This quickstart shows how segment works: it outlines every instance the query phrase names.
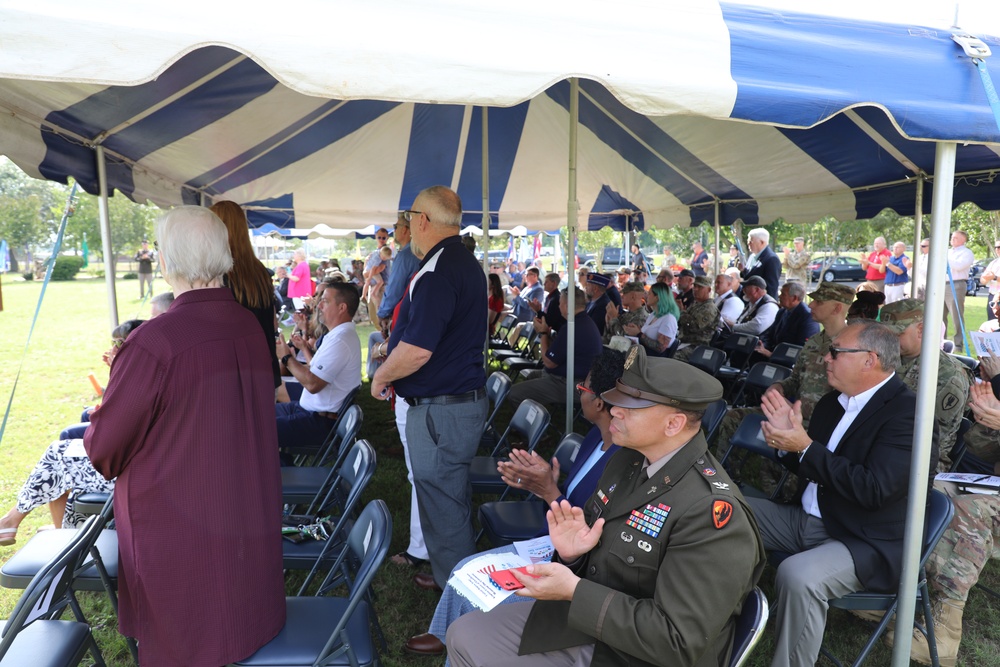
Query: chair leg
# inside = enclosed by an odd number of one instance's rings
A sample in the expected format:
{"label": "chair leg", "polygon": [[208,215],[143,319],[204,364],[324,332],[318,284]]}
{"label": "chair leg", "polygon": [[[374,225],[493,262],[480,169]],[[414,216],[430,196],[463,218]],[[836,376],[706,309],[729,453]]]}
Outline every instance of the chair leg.
{"label": "chair leg", "polygon": [[825,657],[833,663],[837,667],[843,667],[842,663],[825,648],[825,646],[821,646],[820,653]]}
{"label": "chair leg", "polygon": [[129,651],[137,667],[139,666],[139,658],[137,644],[134,638],[130,637],[126,637],[126,643]]}
{"label": "chair leg", "polygon": [[885,632],[889,624],[893,620],[897,606],[897,602],[893,602],[885,611],[881,620],[851,667],[860,667],[866,659],[878,640]]}
{"label": "chair leg", "polygon": [[[90,633],[88,642],[89,646],[89,650],[94,660],[96,667],[107,667],[106,663],[94,637],[92,633]],[[137,666],[138,662],[136,662]]]}
{"label": "chair leg", "polygon": [[932,667],[940,667],[938,652],[936,642],[934,627],[934,620],[930,602],[930,598],[926,580],[926,576],[924,576],[921,581],[919,586],[925,627],[920,629],[926,637],[931,658]]}

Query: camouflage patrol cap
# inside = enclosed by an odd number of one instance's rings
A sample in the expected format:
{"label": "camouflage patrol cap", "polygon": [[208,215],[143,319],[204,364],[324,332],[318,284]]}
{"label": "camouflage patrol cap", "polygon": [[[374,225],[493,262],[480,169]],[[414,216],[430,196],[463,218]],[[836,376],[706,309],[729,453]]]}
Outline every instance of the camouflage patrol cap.
{"label": "camouflage patrol cap", "polygon": [[636,293],[645,293],[645,288],[642,282],[634,281],[630,281],[620,288],[621,294]]}
{"label": "camouflage patrol cap", "polygon": [[694,281],[694,287],[713,287],[712,281],[706,276],[697,276]]}
{"label": "camouflage patrol cap", "polygon": [[855,290],[845,285],[840,285],[827,281],[820,284],[817,289],[809,294],[810,299],[820,301],[834,301],[849,305],[855,301]]}
{"label": "camouflage patrol cap", "polygon": [[627,408],[646,408],[658,405],[665,405],[685,410],[698,411],[703,410],[711,403],[722,398],[723,390],[721,383],[713,377],[689,364],[670,358],[647,358],[644,347],[636,345],[632,347],[626,355],[625,369],[615,388],[603,393],[600,398],[612,405]]}
{"label": "camouflage patrol cap", "polygon": [[917,322],[922,322],[924,317],[924,300],[910,298],[887,304],[880,311],[879,320],[890,328],[896,333],[901,333],[910,325]]}

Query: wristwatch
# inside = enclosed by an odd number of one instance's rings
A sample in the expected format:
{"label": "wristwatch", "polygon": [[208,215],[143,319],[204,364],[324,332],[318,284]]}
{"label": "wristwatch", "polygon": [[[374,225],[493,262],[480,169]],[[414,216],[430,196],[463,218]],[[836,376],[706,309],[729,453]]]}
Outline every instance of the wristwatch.
{"label": "wristwatch", "polygon": [[293,357],[293,355],[291,354],[286,354],[280,359],[281,365],[287,367],[288,361],[289,359]]}

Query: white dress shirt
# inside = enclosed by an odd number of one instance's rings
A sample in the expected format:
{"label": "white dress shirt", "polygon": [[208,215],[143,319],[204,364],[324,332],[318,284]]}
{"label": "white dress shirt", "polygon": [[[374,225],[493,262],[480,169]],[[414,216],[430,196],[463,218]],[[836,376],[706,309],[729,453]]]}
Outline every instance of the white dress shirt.
{"label": "white dress shirt", "polygon": [[[722,319],[734,322],[738,319],[743,310],[745,305],[743,301],[730,290],[728,290],[715,298],[715,306],[719,309]],[[729,295],[733,296],[726,298]]]}
{"label": "white dress shirt", "polygon": [[[835,452],[842,438],[853,422],[875,393],[895,375],[894,373],[872,388],[855,396],[849,397],[841,393],[838,400],[845,410],[844,414],[830,437],[826,447],[830,452]],[[814,517],[821,518],[817,494],[818,483],[809,482],[804,490],[801,501],[803,510]],[[809,447],[814,446],[814,443],[801,452],[800,459],[804,457]]]}
{"label": "white dress shirt", "polygon": [[975,260],[973,252],[965,245],[950,248],[948,252],[948,262],[953,280],[967,280],[969,277],[970,269]]}

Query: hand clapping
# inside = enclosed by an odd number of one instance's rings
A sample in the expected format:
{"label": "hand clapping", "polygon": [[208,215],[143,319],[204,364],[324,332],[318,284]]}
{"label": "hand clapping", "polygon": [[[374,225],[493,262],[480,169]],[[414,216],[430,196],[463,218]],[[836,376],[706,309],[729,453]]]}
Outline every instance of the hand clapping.
{"label": "hand clapping", "polygon": [[801,400],[793,404],[776,392],[766,392],[762,398],[761,406],[767,421],[762,424],[762,431],[768,445],[776,449],[797,453],[801,452],[807,448],[812,442],[802,425]]}
{"label": "hand clapping", "polygon": [[993,394],[992,386],[988,383],[973,384],[970,390],[970,401],[969,405],[977,422],[991,429],[1000,430],[1000,403]]}

